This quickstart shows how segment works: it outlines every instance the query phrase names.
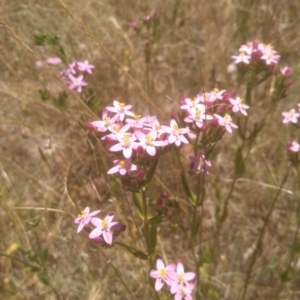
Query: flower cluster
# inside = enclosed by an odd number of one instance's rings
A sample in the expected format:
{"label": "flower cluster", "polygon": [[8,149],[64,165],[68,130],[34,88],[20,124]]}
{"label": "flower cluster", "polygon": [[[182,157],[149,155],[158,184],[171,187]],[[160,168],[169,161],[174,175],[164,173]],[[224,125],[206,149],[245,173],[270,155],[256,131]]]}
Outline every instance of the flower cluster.
{"label": "flower cluster", "polygon": [[[143,24],[146,28],[148,28],[150,27],[152,22],[155,24],[157,23],[159,19],[158,14],[159,13],[155,10],[152,14],[143,16],[142,18]],[[138,23],[137,21],[132,21],[130,24],[131,28],[135,30],[138,34],[140,32],[141,28]]]}
{"label": "flower cluster", "polygon": [[73,222],[78,225],[77,234],[84,229],[82,228],[87,228],[86,226],[90,224],[90,223],[96,227],[91,231],[88,229],[90,232],[89,237],[98,243],[112,245],[113,240],[118,234],[126,229],[125,225],[119,222],[112,222],[113,218],[114,218],[114,214],[109,214],[103,219],[95,217],[101,210],[90,212],[90,208],[86,207],[78,216]]}
{"label": "flower cluster", "polygon": [[[287,142],[286,147],[288,154],[289,158],[293,165],[298,166],[299,162],[298,156],[300,152],[300,144],[296,141],[291,141]],[[294,108],[287,112],[282,112],[283,119],[283,123],[292,123],[295,127],[300,128],[299,124],[298,124],[300,116],[300,102],[296,105],[298,106],[298,110],[294,109]]]}
{"label": "flower cluster", "polygon": [[188,123],[191,130],[195,132],[202,131],[206,131],[209,136],[219,127],[224,127],[228,133],[232,133],[232,128],[237,128],[237,125],[232,122],[231,113],[241,112],[243,115],[247,116],[247,110],[250,107],[243,103],[243,99],[239,97],[235,97],[235,91],[229,92],[222,90],[215,89],[215,90],[205,93],[201,92],[194,98],[182,98],[180,108],[183,112],[184,122]]}
{"label": "flower cluster", "polygon": [[278,64],[280,57],[271,45],[267,45],[260,42],[256,40],[255,40],[242,45],[239,49],[239,54],[237,55],[233,55],[232,58],[234,59],[234,63],[237,64],[242,63],[247,64],[251,64],[255,65],[260,62],[264,62],[267,66],[273,66],[277,64]]}
{"label": "flower cluster", "polygon": [[174,300],[181,300],[183,299],[188,300],[192,300],[192,293],[194,285],[196,278],[196,274],[192,272],[184,272],[184,266],[180,261],[177,265],[173,263],[166,266],[161,258],[157,256],[156,263],[156,270],[151,270],[149,275],[152,278],[156,279],[155,284],[155,290],[157,291],[161,290],[165,283],[166,283],[169,289],[170,293],[174,295]]}
{"label": "flower cluster", "polygon": [[[60,75],[62,79],[67,85],[70,89],[75,89],[78,93],[82,93],[82,88],[88,85],[88,84],[84,79],[84,73],[92,74],[92,72],[95,67],[94,65],[90,64],[88,60],[86,60],[82,62],[78,61],[74,61],[66,66],[60,73]],[[57,57],[50,57],[45,60],[45,62],[49,65],[60,65],[62,62],[61,58]],[[43,61],[38,61],[37,60],[35,64],[37,68],[41,68],[43,65]]]}
{"label": "flower cluster", "polygon": [[[108,170],[108,174],[112,174],[119,173],[122,177],[123,184],[129,186],[135,185],[137,188],[143,184],[147,178],[147,172],[150,170],[153,163],[160,155],[170,150],[192,142],[191,140],[198,134],[205,131],[208,142],[213,143],[220,139],[226,131],[232,134],[232,129],[238,126],[232,122],[231,114],[239,112],[246,116],[249,108],[240,97],[235,97],[235,92],[220,91],[216,89],[210,92],[206,93],[201,92],[193,99],[185,97],[181,101],[180,106],[181,112],[179,115],[179,120],[171,119],[169,125],[161,125],[156,116],[145,116],[137,115],[131,111],[132,105],[126,105],[116,100],[113,101],[113,105],[105,108],[102,113],[102,119],[88,123],[88,127],[92,130],[99,132],[101,138],[108,146],[110,151],[116,155],[116,159],[114,159],[112,168]],[[212,165],[205,157],[204,152],[200,152],[190,157],[193,167],[192,172],[196,173],[201,172],[207,173],[206,168]]]}
{"label": "flower cluster", "polygon": [[82,62],[78,61],[73,61],[72,63],[68,64],[64,70],[60,72],[60,75],[62,79],[67,85],[70,89],[75,89],[78,93],[82,93],[82,88],[88,85],[88,84],[84,79],[84,73],[92,74],[92,72],[95,67],[94,65],[90,64],[88,60],[86,60]]}
{"label": "flower cluster", "polygon": [[180,128],[176,120],[172,119],[169,126],[161,125],[157,118],[152,116],[143,117],[135,114],[131,111],[132,105],[127,105],[115,100],[113,106],[109,106],[104,109],[102,115],[102,120],[95,121],[88,124],[88,127],[99,132],[102,140],[104,140],[109,147],[109,150],[114,153],[118,157],[114,161],[114,166],[107,172],[110,174],[119,173],[123,178],[123,180],[131,180],[130,186],[133,182],[129,175],[135,174],[136,184],[142,183],[147,172],[157,157],[165,151],[169,150],[173,147],[177,147],[189,143],[188,136],[191,130],[187,127]]}

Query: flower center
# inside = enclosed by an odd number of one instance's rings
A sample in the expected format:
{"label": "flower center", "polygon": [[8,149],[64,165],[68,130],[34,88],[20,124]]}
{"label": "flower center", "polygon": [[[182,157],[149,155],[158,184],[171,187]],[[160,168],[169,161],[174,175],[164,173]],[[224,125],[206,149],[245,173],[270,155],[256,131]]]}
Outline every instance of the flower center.
{"label": "flower center", "polygon": [[123,160],[119,162],[118,166],[122,168],[125,166],[125,161]]}
{"label": "flower center", "polygon": [[232,120],[233,119],[229,116],[231,115],[225,114],[224,119],[227,123],[230,123]]}
{"label": "flower center", "polygon": [[165,279],[167,275],[167,272],[165,268],[161,269],[158,271],[159,276],[161,279]]}
{"label": "flower center", "polygon": [[124,134],[122,138],[122,140],[124,144],[125,147],[129,147],[130,145],[130,140],[129,142],[130,134]]}
{"label": "flower center", "polygon": [[107,228],[108,230],[108,221],[106,220],[102,220],[102,229],[106,230]]}
{"label": "flower center", "polygon": [[154,139],[148,134],[146,135],[145,136],[145,144],[147,145],[151,145]]}
{"label": "flower center", "polygon": [[78,214],[78,218],[82,218],[83,220],[86,216],[86,212],[85,211],[81,211],[81,212],[82,213]]}

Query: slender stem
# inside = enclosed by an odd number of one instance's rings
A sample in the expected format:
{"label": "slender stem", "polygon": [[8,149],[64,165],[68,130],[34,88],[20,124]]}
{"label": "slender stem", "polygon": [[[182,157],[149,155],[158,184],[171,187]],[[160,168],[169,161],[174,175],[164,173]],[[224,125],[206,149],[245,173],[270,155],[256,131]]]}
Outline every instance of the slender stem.
{"label": "slender stem", "polygon": [[144,236],[146,244],[146,248],[148,254],[149,252],[149,232],[148,215],[147,206],[146,193],[146,189],[143,189],[142,192],[143,209],[144,217]]}
{"label": "slender stem", "polygon": [[275,196],[270,206],[268,211],[262,228],[253,253],[251,257],[249,268],[248,267],[246,278],[240,299],[243,300],[245,299],[246,294],[250,278],[251,273],[255,262],[258,251],[261,245],[262,241],[268,222],[273,211],[275,205],[278,199],[282,189],[288,177],[289,171],[290,173],[291,166],[290,166],[287,171],[281,183],[280,187],[279,187]]}

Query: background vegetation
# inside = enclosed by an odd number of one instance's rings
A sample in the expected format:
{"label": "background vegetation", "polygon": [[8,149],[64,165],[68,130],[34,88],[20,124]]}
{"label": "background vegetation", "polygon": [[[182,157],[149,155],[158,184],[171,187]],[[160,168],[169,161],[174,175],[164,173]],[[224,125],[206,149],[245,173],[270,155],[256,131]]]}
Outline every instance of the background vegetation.
{"label": "background vegetation", "polygon": [[[109,153],[105,150],[95,135],[88,131],[86,123],[98,119],[102,108],[116,99],[132,105],[136,113],[157,115],[166,125],[171,114],[177,114],[179,100],[185,94],[192,97],[202,90],[237,88],[238,94],[245,95],[245,89],[227,69],[240,45],[255,39],[272,44],[281,56],[281,62],[293,68],[293,83],[286,96],[269,115],[263,129],[247,154],[243,176],[237,180],[228,205],[228,215],[219,231],[214,212],[226,200],[234,175],[234,156],[239,143],[238,134],[226,135],[217,145],[215,157],[211,158],[213,165],[205,180],[206,194],[202,210],[202,232],[193,240],[189,240],[189,234],[184,230],[191,220],[192,211],[185,198],[180,179],[181,169],[175,155],[164,155],[159,163],[157,175],[149,188],[149,203],[154,212],[156,200],[163,191],[170,195],[166,203],[169,212],[160,226],[156,252],[167,261],[182,261],[188,270],[200,273],[199,288],[195,294],[195,299],[238,299],[246,279],[253,252],[257,251],[249,279],[249,284],[245,299],[300,299],[300,294],[299,191],[297,172],[292,170],[277,201],[264,233],[262,243],[255,249],[267,212],[287,171],[286,141],[300,137],[292,127],[283,125],[281,112],[290,110],[299,102],[300,46],[299,23],[300,2],[291,0],[229,0],[225,1],[179,0],[152,1],[64,0],[0,0],[0,75],[0,234],[0,299],[154,299],[153,282],[149,283],[147,262],[139,260],[119,246],[106,249],[90,241],[86,233],[77,235],[74,219],[85,206],[115,213],[116,218],[127,225],[127,229],[118,239],[131,245],[142,247],[136,227],[131,217],[132,199],[117,180],[106,174],[111,165]],[[84,99],[77,93],[68,89],[58,77],[59,67],[44,67],[37,69],[34,62],[57,54],[62,48],[71,60],[87,59],[97,67],[87,80],[94,92],[86,92]],[[253,125],[263,114],[271,99],[270,82],[256,91],[251,108]],[[154,35],[144,30],[139,35],[131,28],[130,21],[137,21],[142,28],[142,16],[151,14],[157,10],[158,25]],[[39,31],[59,38],[59,46],[38,46],[35,37]],[[159,299],[169,299],[167,293],[161,293]],[[189,149],[183,149],[187,157]]]}

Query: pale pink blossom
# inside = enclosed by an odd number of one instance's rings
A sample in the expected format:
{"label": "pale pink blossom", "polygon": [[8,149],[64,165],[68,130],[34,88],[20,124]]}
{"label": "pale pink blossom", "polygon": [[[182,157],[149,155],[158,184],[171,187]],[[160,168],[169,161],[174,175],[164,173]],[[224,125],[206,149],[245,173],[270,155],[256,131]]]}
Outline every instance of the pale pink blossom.
{"label": "pale pink blossom", "polygon": [[165,132],[169,134],[168,141],[169,145],[170,144],[176,143],[175,144],[178,148],[181,144],[182,143],[188,144],[189,143],[185,136],[183,135],[189,133],[190,131],[188,127],[183,128],[179,128],[176,121],[173,118],[170,123],[170,127],[166,126],[161,126],[161,127]]}
{"label": "pale pink blossom", "polygon": [[185,286],[180,286],[174,296],[174,300],[191,300],[193,299],[191,294],[193,289],[194,288],[190,286],[192,285],[187,285]]}
{"label": "pale pink blossom", "polygon": [[218,124],[221,126],[224,126],[226,130],[230,133],[232,133],[232,128],[238,128],[238,126],[236,124],[232,123],[232,119],[231,119],[230,115],[226,114],[225,115],[224,117],[220,116],[221,115],[214,114],[214,117],[218,120]]}
{"label": "pale pink blossom", "polygon": [[86,86],[89,84],[83,80],[83,75],[76,77],[71,74],[69,74],[68,77],[71,82],[68,83],[69,88],[72,89],[76,89],[78,93],[81,93],[82,91],[82,87]]}
{"label": "pale pink blossom", "polygon": [[125,121],[129,124],[130,124],[132,128],[139,129],[143,128],[144,125],[146,121],[146,117],[142,117],[139,115],[135,115],[134,114],[133,119],[126,119]]}
{"label": "pale pink blossom", "polygon": [[46,59],[46,63],[52,65],[57,65],[61,63],[62,63],[62,62],[61,58],[57,57],[50,57]]}
{"label": "pale pink blossom", "polygon": [[79,224],[77,231],[78,234],[87,224],[88,224],[94,219],[93,216],[94,216],[100,212],[100,210],[94,211],[95,212],[90,212],[90,208],[88,207],[86,207],[78,216],[75,220],[74,222],[75,224]]}
{"label": "pale pink blossom", "polygon": [[132,116],[134,116],[134,113],[129,110],[132,108],[132,105],[126,105],[123,103],[116,100],[114,100],[113,103],[113,107],[107,106],[109,107],[106,107],[107,110],[112,112],[116,113],[121,121],[123,121],[125,117],[125,115]]}
{"label": "pale pink blossom", "polygon": [[211,167],[211,163],[210,161],[205,159],[205,155],[201,152],[200,152],[196,155],[198,156],[191,156],[189,157],[193,165],[192,172],[195,173],[203,172],[207,174],[207,167]]}
{"label": "pale pink blossom", "polygon": [[172,281],[170,292],[173,294],[177,293],[181,288],[187,288],[183,290],[181,290],[189,294],[191,294],[191,292],[194,287],[194,282],[196,278],[196,274],[193,272],[184,272],[184,268],[183,263],[179,262],[176,267],[176,272],[174,272],[170,273],[170,277]]}
{"label": "pale pink blossom", "polygon": [[244,52],[240,52],[240,54],[236,56],[237,55],[232,56],[233,60],[234,58],[234,63],[236,64],[241,63],[250,64],[250,61],[251,57],[247,54]]}
{"label": "pale pink blossom", "polygon": [[78,70],[83,71],[81,72],[86,72],[90,74],[92,74],[92,69],[96,68],[95,67],[94,65],[90,64],[88,60],[83,61],[85,62],[77,62]]}
{"label": "pale pink blossom", "polygon": [[174,273],[176,266],[175,264],[170,264],[165,267],[164,263],[161,258],[158,257],[156,260],[156,270],[151,270],[149,276],[152,278],[156,279],[155,286],[155,290],[158,291],[163,287],[164,283],[166,283],[169,285],[173,284],[172,283],[172,280],[169,275]]}
{"label": "pale pink blossom", "polygon": [[43,66],[43,62],[38,60],[39,61],[35,61],[35,67],[38,68],[42,68]]}
{"label": "pale pink blossom", "polygon": [[194,108],[197,108],[199,106],[201,98],[198,96],[195,98],[186,98],[183,100],[183,104],[180,107],[180,109],[187,110]]}
{"label": "pale pink blossom", "polygon": [[132,152],[135,145],[136,138],[133,134],[125,132],[126,133],[121,132],[116,135],[116,136],[119,143],[116,144],[110,148],[110,151],[114,152],[119,151],[123,151],[123,153],[124,157],[128,159],[132,156]]}
{"label": "pale pink blossom", "polygon": [[195,122],[195,123],[198,128],[202,128],[203,126],[203,122],[205,122],[207,120],[212,120],[213,118],[212,116],[207,114],[206,112],[205,105],[203,104],[198,104],[198,107],[193,108],[189,109],[187,113],[188,113],[187,118],[186,116],[184,120],[186,123],[190,123]]}
{"label": "pale pink blossom", "polygon": [[234,106],[232,106],[232,110],[233,112],[237,112],[239,111],[246,116],[247,116],[246,108],[247,109],[249,109],[249,106],[243,103],[243,99],[239,98],[241,97],[236,97],[235,99],[231,98],[229,99],[230,103]]}
{"label": "pale pink blossom", "polygon": [[291,142],[289,142],[287,143],[287,147],[288,151],[293,152],[300,152],[300,144],[295,141]]}
{"label": "pale pink blossom", "polygon": [[261,59],[266,61],[267,66],[268,65],[277,64],[279,61],[280,57],[281,56],[276,54],[278,53],[274,50],[273,49],[271,45],[265,45],[265,47],[263,47]]}
{"label": "pale pink blossom", "polygon": [[115,166],[110,169],[107,173],[109,174],[113,174],[119,172],[120,175],[122,176],[126,175],[128,171],[135,171],[137,170],[137,166],[133,164],[132,164],[130,159],[126,159],[124,160],[114,160],[113,162]]}
{"label": "pale pink blossom", "polygon": [[154,131],[150,131],[150,132],[146,134],[142,131],[141,130],[137,130],[136,132],[135,130],[135,134],[139,141],[139,142],[136,143],[136,147],[140,146],[144,148],[147,153],[151,156],[155,156],[156,152],[156,147],[164,146],[168,145],[166,141],[162,141],[156,140],[157,138],[157,132]]}
{"label": "pale pink blossom", "polygon": [[89,237],[89,238],[93,239],[102,235],[102,236],[104,240],[107,244],[111,245],[113,240],[113,235],[112,231],[114,230],[114,226],[115,226],[120,223],[118,222],[112,222],[114,215],[115,214],[111,213],[106,216],[103,220],[99,218],[94,218],[91,222],[96,228],[90,232]]}
{"label": "pale pink blossom", "polygon": [[296,112],[296,110],[294,109],[292,109],[288,112],[282,112],[282,116],[284,117],[283,122],[284,123],[290,123],[288,122],[297,123],[298,121],[298,119],[300,115],[300,113]]}
{"label": "pale pink blossom", "polygon": [[102,113],[102,120],[101,120],[90,122],[88,124],[89,127],[94,128],[98,131],[101,132],[106,132],[111,125],[115,124],[115,123],[118,118],[118,116],[116,115],[111,118],[110,119],[110,114],[105,108]]}
{"label": "pale pink blossom", "polygon": [[287,66],[286,66],[282,68],[280,68],[280,70],[281,74],[286,77],[289,77],[292,73],[292,68]]}
{"label": "pale pink blossom", "polygon": [[[108,138],[113,140],[117,140],[117,135],[120,133],[126,133],[131,127],[130,123],[123,126],[121,122],[117,121],[119,122],[112,122],[108,127],[108,129],[111,133],[101,138],[102,140],[106,140]],[[115,121],[115,119],[119,119],[117,115],[116,114],[113,118]]]}

